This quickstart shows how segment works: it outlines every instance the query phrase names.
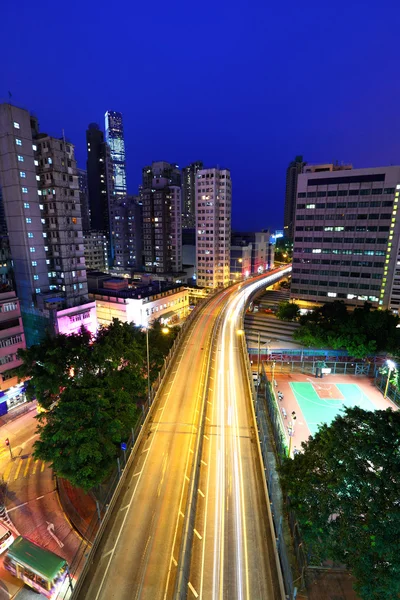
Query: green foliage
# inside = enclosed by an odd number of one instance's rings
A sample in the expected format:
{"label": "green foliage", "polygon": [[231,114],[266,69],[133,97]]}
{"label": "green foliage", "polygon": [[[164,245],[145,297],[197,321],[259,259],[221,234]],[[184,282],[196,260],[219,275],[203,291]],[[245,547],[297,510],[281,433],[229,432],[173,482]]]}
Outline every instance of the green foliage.
{"label": "green foliage", "polygon": [[[145,400],[147,387],[147,366],[146,333],[133,325],[114,319],[110,326],[101,328],[94,341],[85,331],[78,335],[47,337],[41,344],[19,352],[20,356],[24,361],[19,373],[20,377],[30,377],[27,394],[37,398],[38,402],[46,411],[37,416],[40,439],[34,444],[34,456],[51,463],[56,473],[87,491],[104,480],[114,462],[121,441],[126,440],[137,419],[138,401]],[[170,330],[170,335],[163,334],[160,325],[157,321],[149,331],[151,380],[155,379],[177,331]]]}
{"label": "green foliage", "polygon": [[277,316],[280,320],[289,321],[297,320],[299,313],[300,309],[298,305],[295,303],[284,301],[279,303],[278,307]]}
{"label": "green foliage", "polygon": [[392,600],[400,594],[400,555],[398,551],[398,542],[400,534],[400,511],[399,504],[400,482],[400,412],[391,410],[370,412],[357,408],[347,409],[329,425],[322,425],[315,437],[302,444],[303,452],[285,461],[280,469],[281,482],[299,521],[303,538],[308,550],[319,559],[331,559],[346,564],[357,580],[356,590],[364,600]]}
{"label": "green foliage", "polygon": [[366,302],[362,308],[357,308],[350,313],[342,301],[336,301],[331,303],[327,303],[312,312],[300,317],[299,321],[301,326],[294,334],[294,338],[307,346],[322,347],[331,347],[335,349],[346,349],[352,357],[362,358],[380,351],[386,351],[391,352],[396,350],[400,343],[400,330],[396,328],[400,317],[393,315],[390,311],[372,310],[371,305]]}

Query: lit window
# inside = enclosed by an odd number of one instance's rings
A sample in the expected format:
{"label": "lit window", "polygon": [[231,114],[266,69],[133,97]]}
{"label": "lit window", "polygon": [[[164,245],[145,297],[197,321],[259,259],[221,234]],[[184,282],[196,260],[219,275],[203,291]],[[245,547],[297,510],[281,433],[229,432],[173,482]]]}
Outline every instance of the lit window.
{"label": "lit window", "polygon": [[38,175],[36,175],[36,180],[39,181],[40,181],[40,176]]}
{"label": "lit window", "polygon": [[45,222],[46,224],[45,219],[42,218],[41,221],[42,224],[45,224]]}
{"label": "lit window", "polygon": [[36,160],[34,160],[34,162],[35,166],[39,166],[39,162]]}
{"label": "lit window", "polygon": [[20,162],[24,162],[24,157],[22,155],[18,155],[18,161]]}
{"label": "lit window", "polygon": [[42,195],[42,191],[41,190],[37,190],[38,195]]}
{"label": "lit window", "polygon": [[30,247],[29,249],[31,253],[34,253],[35,251],[35,247]]}
{"label": "lit window", "polygon": [[37,150],[37,146],[34,144],[33,143],[32,148],[35,152]]}
{"label": "lit window", "polygon": [[49,260],[51,259],[46,259],[46,264],[49,265],[51,261]]}
{"label": "lit window", "polygon": [[30,208],[30,204],[26,202],[24,204],[24,208],[27,209],[29,209]]}
{"label": "lit window", "polygon": [[29,218],[26,218],[26,223],[28,223],[28,224],[32,222],[31,218],[27,217]]}
{"label": "lit window", "polygon": [[320,249],[312,249],[312,253],[320,253],[323,251]]}
{"label": "lit window", "polygon": [[337,293],[332,292],[328,292],[327,296],[330,297],[337,297]]}
{"label": "lit window", "polygon": [[35,235],[31,232],[28,232],[28,238],[33,238],[34,236]]}
{"label": "lit window", "polygon": [[17,138],[16,139],[16,145],[21,146],[22,146],[22,140]]}
{"label": "lit window", "polygon": [[53,163],[52,158],[49,157],[48,160],[48,164],[52,164]]}
{"label": "lit window", "polygon": [[36,293],[39,294],[41,293],[41,289],[40,288],[36,288]]}
{"label": "lit window", "polygon": [[79,289],[82,289],[83,288],[83,284],[81,283],[79,283]]}
{"label": "lit window", "polygon": [[37,261],[32,261],[32,266],[35,266],[33,267],[37,266]]}
{"label": "lit window", "polygon": [[20,124],[16,122],[13,123],[14,127],[14,128],[19,129],[20,129]]}
{"label": "lit window", "polygon": [[26,172],[20,171],[20,177],[22,178],[26,178]]}
{"label": "lit window", "polygon": [[44,210],[44,205],[43,204],[39,204],[39,206],[40,210]]}
{"label": "lit window", "polygon": [[47,233],[45,232],[43,232],[43,238],[46,238],[47,237]]}
{"label": "lit window", "polygon": [[39,280],[39,275],[34,275],[34,280]]}
{"label": "lit window", "polygon": [[315,209],[315,204],[306,204],[306,209]]}
{"label": "lit window", "polygon": [[22,193],[26,193],[24,194],[28,193],[28,188],[24,187],[22,187]]}

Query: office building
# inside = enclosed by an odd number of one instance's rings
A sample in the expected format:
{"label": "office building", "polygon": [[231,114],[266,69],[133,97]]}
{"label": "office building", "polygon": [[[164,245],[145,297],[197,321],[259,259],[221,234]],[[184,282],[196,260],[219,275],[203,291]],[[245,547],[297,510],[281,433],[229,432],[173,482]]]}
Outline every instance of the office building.
{"label": "office building", "polygon": [[291,296],[296,299],[321,302],[340,299],[351,305],[361,305],[365,301],[371,302],[373,306],[398,310],[400,299],[400,288],[398,276],[400,221],[397,214],[400,186],[400,166],[381,167],[383,168],[333,170],[325,171],[309,171],[298,176]]}
{"label": "office building", "polygon": [[108,262],[110,267],[114,259],[114,249],[111,222],[111,216],[113,201],[113,192],[114,188],[113,183],[113,165],[111,159],[110,149],[104,138],[104,134],[96,123],[91,123],[86,132],[87,154],[87,172],[88,190],[90,214],[90,229],[99,233],[107,235],[109,255]]}
{"label": "office building", "polygon": [[124,138],[123,121],[122,114],[114,111],[107,111],[105,114],[105,124],[106,140],[111,152],[111,158],[113,170],[113,176],[114,194],[118,196],[126,196],[127,192],[126,177],[126,163]]}
{"label": "office building", "polygon": [[306,164],[303,160],[303,156],[296,156],[294,161],[290,163],[287,169],[286,174],[285,202],[284,209],[284,236],[292,239],[296,206],[297,182],[298,175],[302,172],[303,168]]}
{"label": "office building", "polygon": [[197,161],[182,169],[182,226],[184,229],[189,228],[195,228],[195,212],[196,200],[195,191],[196,173],[203,168],[203,164],[201,161]]}
{"label": "office building", "polygon": [[231,215],[231,201],[232,195],[230,171],[228,169],[208,168],[197,171],[196,180],[196,270],[197,282],[199,286],[214,288],[228,286],[230,279]]}
{"label": "office building", "polygon": [[90,230],[90,211],[89,202],[88,187],[87,170],[77,168],[78,177],[79,195],[81,211],[82,223],[82,229],[84,233]]}
{"label": "office building", "polygon": [[143,168],[142,174],[143,180],[140,197],[143,207],[143,249],[144,271],[158,273],[176,273],[182,270],[181,182],[181,173],[177,166],[163,161],[159,161]]}
{"label": "office building", "polygon": [[84,252],[86,267],[89,270],[104,271],[108,271],[109,267],[108,261],[109,249],[109,241],[107,236],[102,232],[90,231],[84,233]]}
{"label": "office building", "polygon": [[4,103],[0,108],[0,182],[2,189],[4,210],[13,264],[14,274],[24,327],[27,346],[40,342],[47,328],[57,332],[58,311],[71,308],[71,318],[81,310],[91,310],[87,305],[86,269],[84,259],[78,178],[73,146],[63,139],[58,139],[39,133],[37,121],[26,110]]}

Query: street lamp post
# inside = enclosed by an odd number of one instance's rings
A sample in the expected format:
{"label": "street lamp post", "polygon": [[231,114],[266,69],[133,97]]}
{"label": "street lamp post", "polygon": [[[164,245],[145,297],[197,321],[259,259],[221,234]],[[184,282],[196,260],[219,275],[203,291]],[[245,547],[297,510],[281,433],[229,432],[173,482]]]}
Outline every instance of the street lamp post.
{"label": "street lamp post", "polygon": [[291,426],[291,430],[289,433],[289,443],[288,456],[290,459],[291,454],[292,442],[295,431],[295,427],[296,415],[295,411],[292,411],[292,420],[290,424]]}
{"label": "street lamp post", "polygon": [[395,368],[396,366],[394,362],[390,360],[387,360],[388,372],[386,384],[385,388],[384,397],[385,398],[387,397],[388,385],[389,387],[390,376],[392,372]]}

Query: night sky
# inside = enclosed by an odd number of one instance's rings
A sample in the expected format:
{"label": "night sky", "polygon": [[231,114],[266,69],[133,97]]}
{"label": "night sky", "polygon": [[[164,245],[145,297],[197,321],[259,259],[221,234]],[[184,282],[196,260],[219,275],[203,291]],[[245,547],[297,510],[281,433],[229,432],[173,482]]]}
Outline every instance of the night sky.
{"label": "night sky", "polygon": [[67,138],[75,144],[79,167],[86,167],[85,131],[89,122],[98,122],[103,129],[106,109],[121,111],[124,117],[129,193],[135,194],[141,178],[141,167],[153,160],[164,160],[183,165],[201,159],[208,166],[230,167],[233,181],[233,227],[244,230],[283,226],[283,208],[286,166],[299,153],[310,162],[344,161],[359,167],[400,164],[400,46],[398,30],[400,2],[384,0],[377,3],[354,0],[344,2],[251,0],[246,2],[135,1],[103,2],[88,0],[61,2],[5,1],[0,21],[2,56],[0,64],[0,101],[8,101],[8,90],[12,93],[11,101],[38,114],[41,130],[58,137],[64,127]]}

